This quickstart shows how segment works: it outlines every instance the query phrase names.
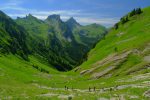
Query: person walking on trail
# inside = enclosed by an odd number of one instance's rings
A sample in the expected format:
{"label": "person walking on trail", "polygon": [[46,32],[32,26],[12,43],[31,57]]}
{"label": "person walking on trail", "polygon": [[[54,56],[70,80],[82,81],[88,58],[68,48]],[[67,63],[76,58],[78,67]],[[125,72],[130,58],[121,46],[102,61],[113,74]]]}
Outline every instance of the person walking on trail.
{"label": "person walking on trail", "polygon": [[89,92],[91,92],[91,88],[89,86]]}
{"label": "person walking on trail", "polygon": [[115,88],[116,91],[118,89],[118,85],[116,85]]}
{"label": "person walking on trail", "polygon": [[65,91],[67,89],[66,85],[65,87]]}
{"label": "person walking on trail", "polygon": [[94,92],[96,89],[96,87],[94,87]]}
{"label": "person walking on trail", "polygon": [[110,88],[110,91],[114,90],[112,89],[114,88]]}
{"label": "person walking on trail", "polygon": [[102,88],[99,90],[102,92],[104,92],[104,89]]}

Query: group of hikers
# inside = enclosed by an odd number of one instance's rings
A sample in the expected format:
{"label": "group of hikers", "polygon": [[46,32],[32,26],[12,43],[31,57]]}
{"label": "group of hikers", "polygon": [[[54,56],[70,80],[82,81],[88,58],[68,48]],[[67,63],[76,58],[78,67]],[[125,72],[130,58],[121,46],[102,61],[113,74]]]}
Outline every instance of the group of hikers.
{"label": "group of hikers", "polygon": [[[68,90],[69,88],[70,87],[65,86],[65,90]],[[93,91],[92,90],[91,86],[90,88],[89,86],[89,92]],[[96,87],[94,85],[93,90],[94,91],[96,91]],[[114,90],[112,89],[114,88],[109,88],[110,91]],[[116,90],[118,86],[116,86],[114,87]],[[73,91],[73,86],[72,88],[69,89],[72,89]],[[101,89],[104,90],[104,88]]]}
{"label": "group of hikers", "polygon": [[[89,87],[89,91],[90,93],[92,88],[90,87]],[[96,87],[95,88],[94,86],[93,91],[96,91]]]}
{"label": "group of hikers", "polygon": [[[66,86],[65,85],[65,90],[68,90],[70,88]],[[90,88],[89,86],[89,92],[91,92],[92,90],[91,86]],[[93,87],[93,91],[97,91],[96,90],[96,87]],[[73,86],[71,89],[73,90]]]}
{"label": "group of hikers", "polygon": [[[65,85],[65,90],[68,90],[70,88],[66,86]],[[71,89],[73,90],[73,86]]]}

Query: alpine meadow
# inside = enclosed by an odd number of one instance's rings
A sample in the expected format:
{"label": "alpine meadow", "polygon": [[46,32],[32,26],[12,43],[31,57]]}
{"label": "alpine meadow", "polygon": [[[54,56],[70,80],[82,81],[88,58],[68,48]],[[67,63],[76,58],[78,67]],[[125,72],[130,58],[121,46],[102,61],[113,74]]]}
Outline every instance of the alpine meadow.
{"label": "alpine meadow", "polygon": [[104,1],[96,0],[42,0],[37,1],[35,0],[8,0],[4,1],[0,1],[0,100],[150,100],[150,0],[144,0],[143,1],[137,0],[133,1],[129,0],[122,1],[118,0],[108,0]]}

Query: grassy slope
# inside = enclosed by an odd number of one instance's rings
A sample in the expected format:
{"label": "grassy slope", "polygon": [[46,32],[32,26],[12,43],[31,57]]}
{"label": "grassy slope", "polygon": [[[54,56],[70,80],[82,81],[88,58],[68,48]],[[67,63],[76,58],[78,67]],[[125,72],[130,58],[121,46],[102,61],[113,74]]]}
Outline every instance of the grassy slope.
{"label": "grassy slope", "polygon": [[84,26],[77,28],[73,31],[74,35],[73,33],[75,40],[79,43],[84,44],[89,46],[90,45],[95,44],[95,40],[96,42],[102,38],[105,33],[107,33],[106,30],[108,30],[104,27],[100,25],[95,24],[91,24],[91,25]]}
{"label": "grassy slope", "polygon": [[[134,76],[130,75],[131,76],[117,77],[113,77],[108,79],[102,78],[98,80],[89,80],[88,77],[84,77],[73,72],[62,73],[48,67],[46,63],[44,64],[40,62],[42,61],[33,56],[30,56],[30,62],[27,62],[21,59],[20,57],[12,55],[6,55],[8,56],[1,55],[0,60],[0,98],[3,99],[33,99],[33,100],[50,98],[54,100],[59,100],[64,98],[59,96],[65,96],[66,100],[71,96],[73,95],[74,100],[83,100],[84,97],[87,100],[94,100],[102,97],[106,98],[110,98],[114,97],[114,94],[121,95],[125,95],[124,98],[129,98],[131,94],[132,95],[135,96],[133,95],[139,96],[139,100],[142,98],[146,100],[149,100],[140,94],[143,94],[148,88],[149,87],[141,88],[132,88],[128,87],[124,89],[119,89],[118,91],[114,91],[110,92],[109,89],[110,87],[113,87],[117,85],[119,86],[133,84],[139,85],[139,83],[142,87],[143,82],[148,81],[148,79],[144,77],[149,75],[143,74],[143,77],[143,78],[139,80],[130,80],[130,78],[134,78]],[[94,93],[95,92],[85,92],[88,91],[88,90],[89,85],[92,89],[96,85],[96,89],[108,88],[108,90],[105,91],[107,92],[102,93],[98,92],[98,90]],[[49,74],[40,72],[40,71],[32,67],[33,64],[45,69],[49,71],[50,72]],[[71,91],[66,91],[64,88],[65,85],[69,87],[69,88],[73,87],[75,89],[80,89],[78,90]],[[127,81],[122,81],[125,80]],[[44,96],[47,95],[49,96]]]}
{"label": "grassy slope", "polygon": [[[129,19],[130,21],[124,24],[125,25],[120,25],[118,30],[112,30],[106,37],[106,38],[97,44],[96,48],[93,49],[89,54],[89,56],[88,61],[85,62],[80,66],[82,70],[91,68],[93,65],[94,64],[101,60],[102,60],[112,54],[120,54],[124,52],[125,51],[127,51],[135,49],[141,50],[145,48],[150,42],[150,24],[149,26],[150,18],[149,19],[150,12],[149,14],[150,8],[143,9],[145,10],[143,11],[145,12],[140,15],[135,16]],[[129,61],[137,60],[137,57],[127,57],[130,59]],[[139,59],[143,57],[143,55],[141,55],[140,54]],[[117,51],[115,51],[115,48],[117,48]],[[140,64],[140,61],[139,62]]]}

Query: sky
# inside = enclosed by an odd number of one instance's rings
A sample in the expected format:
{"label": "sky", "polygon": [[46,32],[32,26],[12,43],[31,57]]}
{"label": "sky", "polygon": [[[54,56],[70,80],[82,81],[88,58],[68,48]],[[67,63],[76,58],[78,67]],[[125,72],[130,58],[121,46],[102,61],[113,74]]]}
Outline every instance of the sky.
{"label": "sky", "polygon": [[118,22],[120,18],[135,8],[141,7],[142,8],[149,6],[150,6],[150,0],[0,0],[0,10],[4,12],[8,15],[13,18],[22,17],[24,17],[29,14],[29,13],[38,18],[43,20],[47,18],[47,16],[54,14],[58,14],[61,15],[61,19],[64,21],[68,20],[70,17],[74,17],[77,21],[78,22],[83,25],[86,25],[94,23],[100,24],[108,27],[113,25],[117,22]]}

